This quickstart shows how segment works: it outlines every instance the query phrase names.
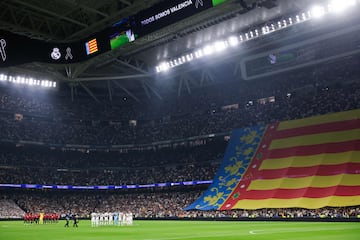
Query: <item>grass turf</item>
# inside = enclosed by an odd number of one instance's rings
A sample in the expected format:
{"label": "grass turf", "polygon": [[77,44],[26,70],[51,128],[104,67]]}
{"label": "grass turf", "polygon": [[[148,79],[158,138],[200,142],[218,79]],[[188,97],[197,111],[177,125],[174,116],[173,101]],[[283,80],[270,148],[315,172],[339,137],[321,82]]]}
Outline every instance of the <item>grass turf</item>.
{"label": "grass turf", "polygon": [[90,222],[84,220],[79,222],[79,228],[73,228],[71,224],[69,228],[64,228],[64,220],[57,224],[37,225],[25,225],[19,221],[0,221],[0,240],[36,240],[40,239],[53,240],[141,240],[179,240],[184,239],[188,240],[195,239],[205,240],[210,239],[222,240],[239,239],[262,240],[272,239],[281,240],[295,239],[298,240],[337,240],[341,239],[352,240],[360,240],[360,223],[323,223],[317,222],[313,223],[299,222],[225,222],[167,221],[134,221],[134,225],[126,227],[105,226],[92,228]]}

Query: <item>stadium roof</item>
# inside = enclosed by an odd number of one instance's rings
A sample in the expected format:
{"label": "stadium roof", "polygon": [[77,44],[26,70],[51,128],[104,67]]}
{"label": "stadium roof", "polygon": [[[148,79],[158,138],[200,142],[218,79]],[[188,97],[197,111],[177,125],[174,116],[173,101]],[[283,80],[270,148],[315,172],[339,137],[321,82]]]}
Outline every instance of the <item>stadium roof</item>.
{"label": "stadium roof", "polygon": [[[173,58],[215,39],[229,36],[251,27],[266,23],[271,19],[279,18],[293,12],[298,12],[308,8],[313,1],[307,0],[228,0],[223,4],[207,10],[151,33],[119,48],[100,55],[84,62],[69,65],[63,64],[51,64],[35,62],[7,68],[8,72],[43,75],[53,80],[67,82],[71,88],[80,87],[98,101],[91,88],[101,86],[107,87],[111,96],[112,88],[122,89],[123,93],[137,100],[134,92],[141,88],[148,97],[151,95],[161,99],[161,95],[152,84],[155,79],[160,77],[154,71],[155,67],[160,61]],[[55,0],[51,1],[33,0],[5,0],[0,2],[0,7],[2,11],[0,15],[0,30],[4,30],[36,39],[67,42],[82,39],[111,25],[123,18],[133,15],[162,1],[158,0],[109,0],[105,1],[87,0]],[[169,78],[176,79],[179,88],[186,88],[190,93],[189,74],[201,79],[199,86],[205,85],[214,81],[211,71],[199,64],[198,66],[189,66],[185,72],[183,68],[172,71],[172,75],[165,75],[159,78]],[[234,64],[234,73],[238,66]],[[106,82],[98,82],[105,79]],[[236,61],[233,54],[232,58]]]}

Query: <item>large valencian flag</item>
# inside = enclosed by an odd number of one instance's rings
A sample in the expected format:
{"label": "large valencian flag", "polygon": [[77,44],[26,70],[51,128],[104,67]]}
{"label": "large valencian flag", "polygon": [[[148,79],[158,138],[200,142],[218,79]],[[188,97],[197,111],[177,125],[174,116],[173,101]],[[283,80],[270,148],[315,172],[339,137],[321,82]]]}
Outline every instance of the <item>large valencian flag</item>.
{"label": "large valencian flag", "polygon": [[[284,208],[319,208],[327,206],[351,206],[360,205],[360,110],[354,110],[345,112],[331,114],[298,120],[282,122],[268,125],[265,130],[244,173],[230,193],[226,194],[214,205],[216,209],[224,210],[237,209]],[[195,206],[189,209],[202,209],[201,203]],[[214,190],[217,186],[212,186],[208,191]]]}

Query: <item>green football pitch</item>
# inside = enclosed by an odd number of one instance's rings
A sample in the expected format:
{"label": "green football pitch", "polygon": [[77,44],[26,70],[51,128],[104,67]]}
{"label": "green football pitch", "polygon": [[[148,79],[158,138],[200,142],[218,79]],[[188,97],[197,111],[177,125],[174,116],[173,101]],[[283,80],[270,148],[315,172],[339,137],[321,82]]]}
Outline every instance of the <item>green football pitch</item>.
{"label": "green football pitch", "polygon": [[79,228],[73,228],[70,224],[70,228],[64,228],[64,221],[57,224],[37,225],[25,225],[19,221],[0,221],[0,240],[7,240],[86,240],[157,240],[206,239],[226,240],[237,239],[263,240],[268,239],[285,240],[289,239],[304,240],[360,240],[360,223],[323,223],[317,222],[313,223],[299,222],[229,222],[213,221],[209,222],[199,221],[134,221],[133,226],[122,227],[110,226],[105,226],[92,228],[89,221],[84,220],[79,223]]}

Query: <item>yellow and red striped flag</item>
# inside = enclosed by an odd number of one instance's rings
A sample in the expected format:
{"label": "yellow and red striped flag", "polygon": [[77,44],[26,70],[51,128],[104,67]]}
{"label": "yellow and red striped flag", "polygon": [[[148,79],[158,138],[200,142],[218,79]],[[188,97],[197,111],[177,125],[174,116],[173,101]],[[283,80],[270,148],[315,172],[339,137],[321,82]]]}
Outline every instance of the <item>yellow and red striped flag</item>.
{"label": "yellow and red striped flag", "polygon": [[360,110],[354,110],[298,120],[288,121],[268,125],[255,154],[245,173],[231,193],[220,207],[221,210],[238,209],[284,208],[290,208],[294,207],[314,209],[329,206],[339,207],[360,205]]}
{"label": "yellow and red striped flag", "polygon": [[87,54],[88,55],[92,54],[98,51],[97,41],[96,37],[95,39],[93,39],[85,43],[86,50]]}

